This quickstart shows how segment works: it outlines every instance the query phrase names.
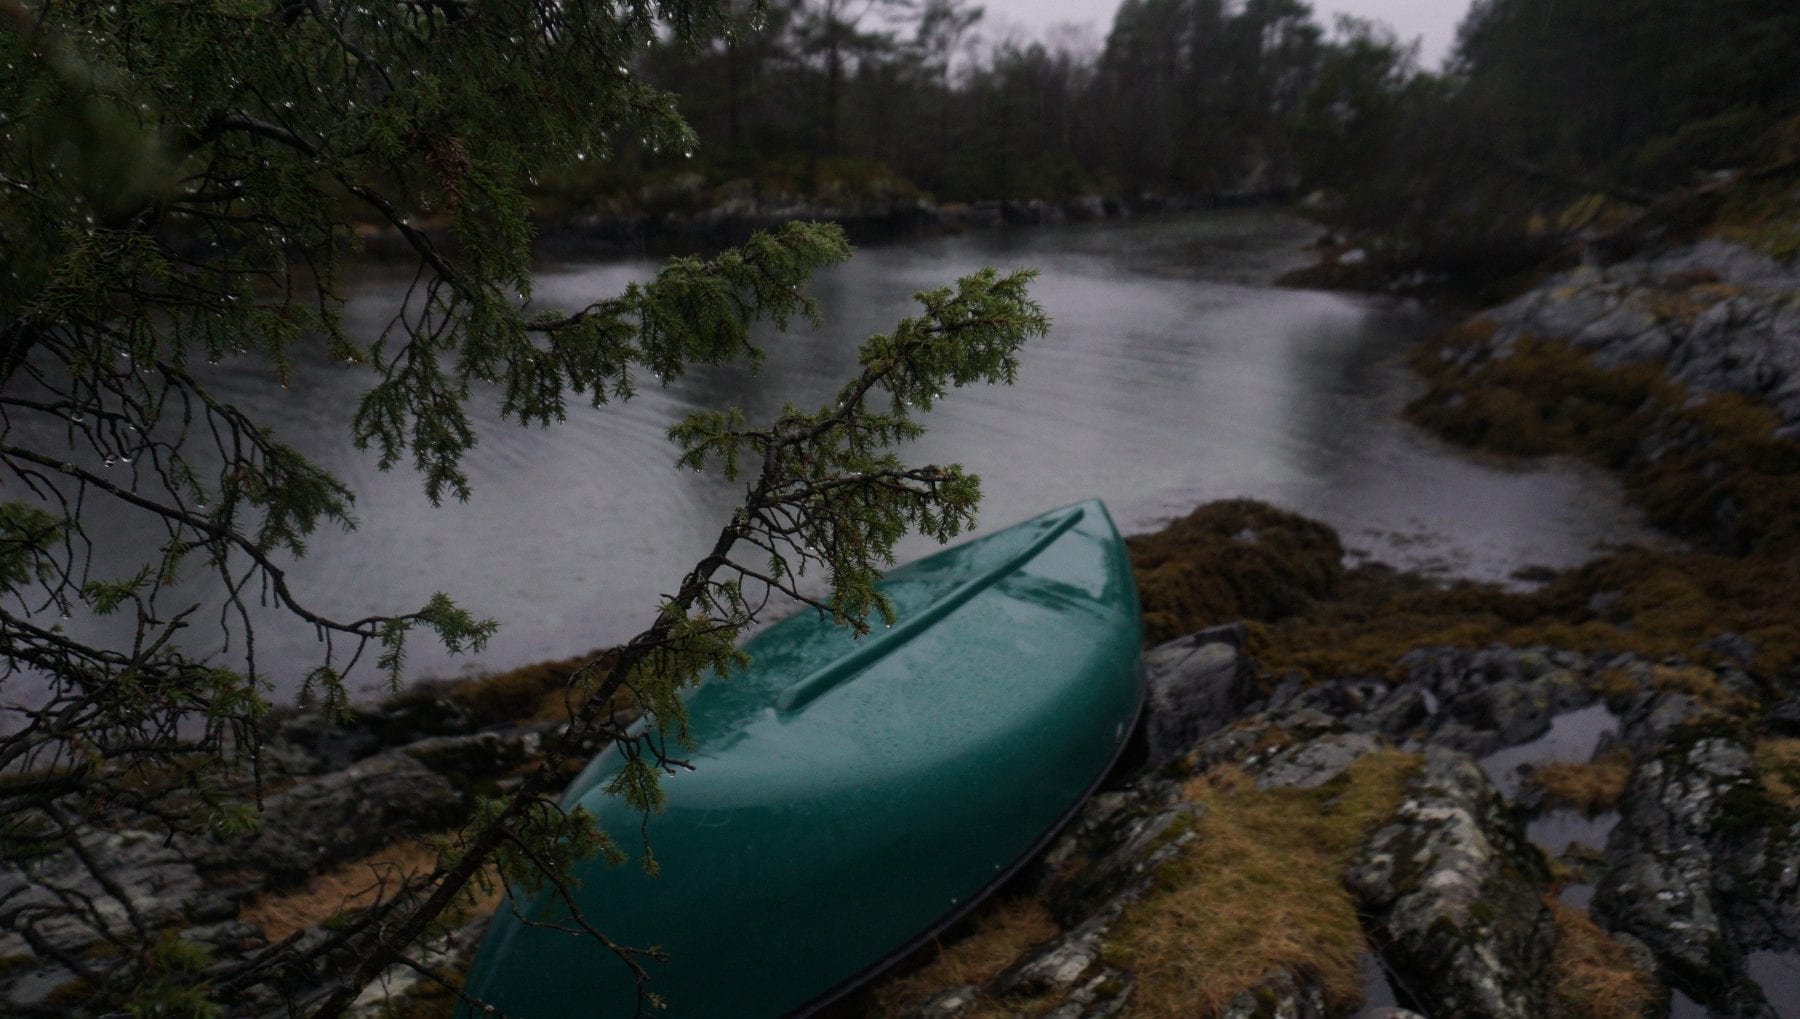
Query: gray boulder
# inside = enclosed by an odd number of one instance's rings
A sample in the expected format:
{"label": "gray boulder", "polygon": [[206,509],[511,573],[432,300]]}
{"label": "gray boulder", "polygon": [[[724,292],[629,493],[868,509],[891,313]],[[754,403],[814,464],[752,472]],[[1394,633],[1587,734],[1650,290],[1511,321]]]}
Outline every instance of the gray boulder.
{"label": "gray boulder", "polygon": [[1388,968],[1403,975],[1416,1004],[1429,1016],[1529,1017],[1545,1014],[1543,996],[1553,941],[1552,921],[1538,894],[1546,875],[1542,856],[1525,841],[1517,821],[1476,763],[1462,754],[1432,748],[1394,819],[1369,836],[1344,879],[1365,916],[1365,926]]}
{"label": "gray boulder", "polygon": [[440,830],[456,822],[469,805],[465,793],[406,751],[391,751],[360,761],[346,769],[307,779],[266,799],[260,828],[243,840],[202,844],[193,849],[206,866],[224,869],[248,868],[260,873],[271,888],[292,885],[331,865],[360,858],[405,836]]}
{"label": "gray boulder", "polygon": [[1796,928],[1794,821],[1762,803],[1753,758],[1741,737],[1723,727],[1703,723],[1669,734],[1665,743],[1635,768],[1621,809],[1622,817],[1609,836],[1606,859],[1593,904],[1595,915],[1610,927],[1633,936],[1651,948],[1664,979],[1723,1017],[1774,1016],[1760,989],[1746,974],[1742,933],[1793,938]]}
{"label": "gray boulder", "polygon": [[1149,769],[1161,768],[1191,749],[1202,739],[1239,717],[1242,710],[1259,696],[1254,666],[1242,650],[1244,627],[1233,625],[1199,631],[1154,647],[1144,654],[1147,695],[1145,727]]}
{"label": "gray boulder", "polygon": [[1328,1015],[1322,990],[1316,981],[1304,974],[1296,974],[1283,967],[1255,987],[1238,994],[1220,1014],[1219,1019],[1325,1019]]}

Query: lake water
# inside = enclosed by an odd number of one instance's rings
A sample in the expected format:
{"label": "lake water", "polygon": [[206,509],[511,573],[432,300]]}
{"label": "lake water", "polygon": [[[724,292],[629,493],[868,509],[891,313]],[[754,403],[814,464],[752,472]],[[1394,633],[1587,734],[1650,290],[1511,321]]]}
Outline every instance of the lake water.
{"label": "lake water", "polygon": [[[419,642],[411,655],[412,675],[442,675],[580,653],[624,639],[648,622],[653,604],[707,548],[737,498],[735,485],[674,469],[665,428],[693,408],[738,403],[755,422],[788,403],[817,406],[853,371],[855,342],[910,312],[910,295],[988,264],[1041,270],[1033,292],[1055,321],[1051,336],[1027,345],[1017,386],[954,391],[925,420],[931,432],[907,453],[915,462],[961,461],[984,479],[983,530],[997,528],[1057,505],[1101,496],[1126,532],[1149,530],[1207,500],[1251,495],[1333,524],[1355,557],[1488,580],[1504,580],[1524,566],[1572,566],[1604,544],[1654,538],[1608,478],[1566,460],[1519,464],[1467,455],[1398,420],[1397,413],[1416,384],[1401,363],[1406,348],[1443,323],[1419,307],[1374,298],[1273,288],[1272,278],[1304,262],[1313,227],[1270,212],[1236,212],[1047,229],[998,231],[872,248],[815,280],[827,326],[764,336],[769,360],[756,377],[737,369],[699,370],[624,405],[575,410],[566,424],[545,431],[498,423],[490,401],[476,407],[483,439],[465,463],[475,491],[468,503],[431,507],[410,472],[384,474],[347,444],[348,417],[368,374],[340,364],[306,362],[286,391],[246,366],[217,385],[358,490],[356,533],[321,533],[288,580],[316,609],[343,617],[410,610],[439,589],[503,627],[479,658],[454,660]],[[544,307],[578,307],[654,270],[651,262],[545,265],[534,300]],[[296,680],[319,650],[311,629],[269,617],[256,635],[259,661]],[[406,282],[372,269],[355,286],[349,321],[362,332],[380,329]],[[101,565],[136,563],[127,549],[101,552]],[[918,541],[902,548],[907,559],[931,550]]]}

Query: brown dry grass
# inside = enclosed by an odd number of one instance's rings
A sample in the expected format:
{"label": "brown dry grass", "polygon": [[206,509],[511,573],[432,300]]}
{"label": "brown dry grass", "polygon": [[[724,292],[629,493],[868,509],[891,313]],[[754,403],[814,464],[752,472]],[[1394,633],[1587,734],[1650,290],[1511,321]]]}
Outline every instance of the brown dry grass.
{"label": "brown dry grass", "polygon": [[[942,947],[934,959],[924,967],[879,985],[873,992],[869,1015],[880,1017],[901,1015],[910,1006],[936,992],[963,985],[980,986],[993,979],[1025,951],[1058,935],[1059,928],[1043,905],[1034,899],[1011,898],[992,901],[975,914],[974,929],[967,937]],[[972,1015],[972,1019],[1015,1014],[1021,1003],[1002,1004],[985,998]]]}
{"label": "brown dry grass", "polygon": [[1713,670],[1699,666],[1687,666],[1677,667],[1658,664],[1651,667],[1649,681],[1651,688],[1660,691],[1685,693],[1699,703],[1730,712],[1741,712],[1753,707],[1751,703],[1722,686]]}
{"label": "brown dry grass", "polygon": [[1531,772],[1530,781],[1542,789],[1550,802],[1572,806],[1591,815],[1613,807],[1622,796],[1630,776],[1633,763],[1629,753],[1620,751],[1587,763],[1552,762],[1538,766]]}
{"label": "brown dry grass", "polygon": [[1800,808],[1800,739],[1783,738],[1757,741],[1753,751],[1753,757],[1759,771],[1762,787],[1772,800],[1792,810]]}
{"label": "brown dry grass", "polygon": [[1626,949],[1595,924],[1584,910],[1571,908],[1546,895],[1544,902],[1552,913],[1557,935],[1552,961],[1552,993],[1562,1013],[1579,1019],[1636,1019],[1653,1014],[1658,1001],[1657,986],[1651,976],[1636,966]]}
{"label": "brown dry grass", "polygon": [[[258,927],[271,942],[277,942],[298,931],[383,902],[403,888],[408,881],[417,881],[430,874],[437,862],[437,849],[423,840],[408,839],[314,877],[295,890],[279,894],[260,894],[242,909],[239,918]],[[497,907],[503,892],[495,882],[491,892],[484,892],[471,883],[476,898],[467,907],[476,912],[489,912]]]}
{"label": "brown dry grass", "polygon": [[1219,767],[1192,781],[1185,792],[1207,810],[1197,826],[1200,839],[1158,873],[1156,890],[1122,917],[1106,947],[1107,959],[1137,977],[1131,1015],[1155,1018],[1213,1014],[1281,967],[1313,975],[1322,984],[1329,1008],[1340,1011],[1360,999],[1361,981],[1358,959],[1367,947],[1351,900],[1340,879],[1366,829],[1390,817],[1402,799],[1404,783],[1417,767],[1417,757],[1385,750],[1362,758],[1341,778],[1317,790],[1279,789],[1258,791],[1249,777],[1233,766]]}

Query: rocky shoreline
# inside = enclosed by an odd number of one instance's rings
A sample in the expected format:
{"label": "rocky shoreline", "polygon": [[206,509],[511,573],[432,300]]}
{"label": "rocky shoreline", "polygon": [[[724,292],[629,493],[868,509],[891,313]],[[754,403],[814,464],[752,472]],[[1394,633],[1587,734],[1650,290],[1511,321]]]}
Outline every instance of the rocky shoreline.
{"label": "rocky shoreline", "polygon": [[[1343,657],[1298,654],[1293,644],[1333,630],[1278,627],[1354,592],[1329,529],[1252,504],[1221,504],[1256,523],[1223,530],[1241,575],[1217,578],[1135,542],[1146,611],[1159,637],[1191,631],[1144,652],[1150,692],[1140,750],[1046,853],[940,948],[862,993],[846,1012],[919,1017],[1186,1015],[1326,1017],[1647,1016],[1791,1019],[1800,993],[1800,630],[1779,607],[1743,601],[1752,575],[1774,603],[1792,596],[1765,578],[1796,578],[1794,547],[1769,538],[1789,504],[1770,494],[1800,469],[1800,269],[1724,242],[1709,241],[1557,276],[1469,322],[1421,356],[1430,389],[1413,411],[1426,425],[1470,442],[1531,420],[1547,430],[1544,451],[1605,426],[1630,432],[1612,463],[1705,508],[1684,533],[1697,541],[1732,538],[1707,554],[1704,612],[1668,616],[1669,586],[1699,559],[1660,558],[1653,574],[1624,573],[1622,554],[1545,603],[1568,616],[1543,639],[1492,639],[1529,613],[1480,590],[1420,591],[1460,611],[1390,649]],[[102,888],[71,855],[0,869],[0,1013],[66,1016],[100,976],[88,967],[127,912],[193,949],[169,966],[210,985],[231,1016],[281,1016],[317,997],[340,932],[366,911],[374,887],[430,865],[428,839],[460,824],[479,795],[514,783],[557,722],[532,719],[559,674],[553,669],[473,694],[431,689],[342,725],[302,714],[272,722],[263,735],[260,829],[244,839],[162,838],[133,817],[84,839],[84,850],[119,886]],[[399,968],[365,991],[356,1015],[447,1015],[454,998]],[[1720,398],[1750,405],[1757,468],[1740,470],[1712,431]],[[479,912],[433,941],[434,962],[457,973],[484,926]],[[1548,372],[1591,380],[1602,396],[1532,403]],[[277,945],[301,951],[268,990],[240,994]],[[1221,593],[1209,600],[1178,597],[1163,572]],[[749,219],[735,213],[694,230],[728,232]],[[897,204],[870,217],[926,215]],[[999,206],[979,212],[982,223],[1016,214]],[[1219,558],[1198,544],[1172,554]],[[1389,583],[1365,566],[1353,581]],[[1366,605],[1348,626],[1372,627]]]}
{"label": "rocky shoreline", "polygon": [[[770,231],[796,220],[838,223],[853,244],[865,244],[994,229],[1055,226],[1204,210],[1276,204],[1287,197],[1284,191],[1250,191],[1205,195],[1083,195],[1054,199],[997,199],[940,202],[910,189],[816,192],[763,188],[743,179],[708,188],[698,177],[678,177],[658,188],[603,203],[603,208],[543,219],[535,224],[534,256],[554,260],[585,260],[716,251],[744,243],[755,231]],[[371,223],[358,235],[363,255],[380,260],[406,260],[415,256],[405,237],[395,230]],[[427,224],[426,233],[442,244],[453,242],[448,232]]]}

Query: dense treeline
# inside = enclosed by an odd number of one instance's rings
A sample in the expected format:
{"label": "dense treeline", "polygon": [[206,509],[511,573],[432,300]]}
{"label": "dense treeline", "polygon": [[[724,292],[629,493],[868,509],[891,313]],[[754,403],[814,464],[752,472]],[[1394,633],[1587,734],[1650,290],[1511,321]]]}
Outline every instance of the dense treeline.
{"label": "dense treeline", "polygon": [[1410,55],[1381,30],[1362,26],[1330,48],[1307,101],[1301,145],[1304,186],[1328,189],[1347,224],[1381,230],[1398,240],[1401,257],[1492,272],[1539,257],[1579,230],[1592,234],[1633,221],[1645,209],[1721,181],[1749,181],[1800,156],[1800,73],[1800,7],[1787,0],[1477,0],[1460,27],[1456,50],[1443,73],[1424,74],[1412,67]]}
{"label": "dense treeline", "polygon": [[1795,153],[1800,89],[1800,6],[1778,0],[1476,0],[1444,69],[1421,69],[1415,48],[1381,24],[1343,17],[1327,30],[1302,0],[1123,0],[1103,40],[1072,29],[1039,40],[995,28],[970,0],[748,0],[735,6],[729,31],[703,47],[662,45],[646,56],[645,76],[677,94],[701,142],[697,154],[646,153],[609,164],[623,184],[678,175],[715,184],[737,178],[780,193],[919,189],[941,200],[1061,198],[1076,195],[1265,196],[1318,193],[1316,208],[1348,228],[1384,232],[1397,259],[1490,273],[1540,257],[1565,235],[1721,170],[1775,164]]}
{"label": "dense treeline", "polygon": [[850,182],[880,166],[940,199],[1051,198],[1090,194],[1273,192],[1292,186],[1297,159],[1292,141],[1295,122],[1327,48],[1309,6],[1296,0],[1124,0],[1104,41],[1071,29],[1039,41],[986,25],[982,8],[963,0],[772,0],[763,11],[744,4],[729,35],[702,49],[663,47],[650,56],[646,76],[681,95],[682,108],[703,142],[694,168],[709,175],[812,180],[822,164]]}

